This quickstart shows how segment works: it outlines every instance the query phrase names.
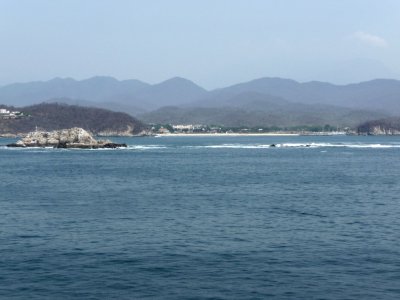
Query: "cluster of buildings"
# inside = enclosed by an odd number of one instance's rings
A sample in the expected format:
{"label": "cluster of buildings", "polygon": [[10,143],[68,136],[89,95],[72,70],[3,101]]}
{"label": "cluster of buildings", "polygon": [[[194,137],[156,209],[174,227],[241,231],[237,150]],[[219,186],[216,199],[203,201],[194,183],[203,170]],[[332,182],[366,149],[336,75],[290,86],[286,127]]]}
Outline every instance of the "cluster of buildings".
{"label": "cluster of buildings", "polygon": [[186,132],[187,133],[200,132],[205,131],[206,127],[207,126],[201,125],[194,125],[190,124],[188,125],[172,125],[174,132],[178,132],[182,133]]}
{"label": "cluster of buildings", "polygon": [[169,125],[171,124],[165,125],[153,124],[154,126],[150,130],[154,133],[160,134],[179,133],[203,133],[208,131],[209,130],[208,126],[202,125],[191,125],[193,124],[185,125],[181,125],[183,124],[177,125]]}
{"label": "cluster of buildings", "polygon": [[232,130],[226,130],[220,127],[216,126],[212,126],[197,124],[186,124],[170,125],[172,124],[164,125],[159,125],[161,124],[155,125],[154,123],[154,125],[151,129],[152,132],[158,134],[168,134],[173,133],[177,134],[182,133],[191,133],[189,134],[196,133],[232,133]]}
{"label": "cluster of buildings", "polygon": [[16,111],[10,111],[6,109],[2,108],[0,108],[0,119],[15,119],[20,118],[24,116],[22,112]]}

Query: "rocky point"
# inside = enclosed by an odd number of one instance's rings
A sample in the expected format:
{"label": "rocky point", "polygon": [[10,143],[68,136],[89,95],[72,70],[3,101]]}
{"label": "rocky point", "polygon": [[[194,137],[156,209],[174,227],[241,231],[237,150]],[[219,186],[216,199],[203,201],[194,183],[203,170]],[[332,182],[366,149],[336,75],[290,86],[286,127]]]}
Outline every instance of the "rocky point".
{"label": "rocky point", "polygon": [[127,147],[127,144],[119,144],[106,140],[101,140],[97,141],[90,133],[83,129],[74,127],[76,128],[58,130],[49,132],[43,131],[37,131],[31,132],[24,137],[16,143],[7,145],[9,147],[42,147],[65,148],[96,149],[101,148],[112,148]]}

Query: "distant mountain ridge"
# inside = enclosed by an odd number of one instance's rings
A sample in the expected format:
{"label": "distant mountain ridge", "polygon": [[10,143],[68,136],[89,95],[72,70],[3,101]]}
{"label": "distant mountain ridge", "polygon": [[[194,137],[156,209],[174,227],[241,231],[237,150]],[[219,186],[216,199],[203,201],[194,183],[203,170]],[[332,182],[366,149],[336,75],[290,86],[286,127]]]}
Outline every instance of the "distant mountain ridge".
{"label": "distant mountain ridge", "polygon": [[99,76],[79,81],[69,78],[57,78],[47,81],[43,81],[12,84],[0,87],[0,103],[17,106],[34,104],[56,98],[67,98],[85,101],[96,104],[107,103],[115,103],[138,107],[147,110],[173,105],[210,106],[226,105],[225,101],[236,95],[248,92],[253,92],[282,98],[288,101],[308,104],[317,103],[364,109],[374,109],[378,108],[386,111],[400,113],[400,81],[391,79],[377,79],[364,82],[345,85],[336,85],[324,82],[313,81],[302,83],[289,79],[266,77],[214,90],[208,91],[189,80],[179,77],[172,78],[157,84],[152,85],[139,80],[124,80],[120,81],[112,77]]}
{"label": "distant mountain ridge", "polygon": [[[209,106],[210,103],[227,105],[226,101],[236,95],[246,92],[255,92],[282,98],[288,101],[293,102],[309,104],[326,104],[359,109],[370,109],[383,111],[389,113],[400,114],[400,81],[391,79],[378,79],[354,84],[342,85],[336,85],[328,83],[315,81],[303,83],[288,79],[276,78],[262,78],[211,91],[206,98],[196,104]],[[215,98],[220,99],[218,102],[214,101]]]}
{"label": "distant mountain ridge", "polygon": [[111,77],[106,77],[99,76],[79,81],[69,78],[57,78],[47,81],[42,81],[23,83],[17,83],[5,86],[0,88],[0,103],[10,105],[18,106],[35,104],[54,98],[68,98],[85,100],[93,102],[101,102],[106,100],[110,97],[117,97],[117,95],[129,95],[149,86],[148,84],[137,80],[129,80],[119,81]]}
{"label": "distant mountain ridge", "polygon": [[[175,77],[157,84],[150,84],[137,80],[118,80],[114,78],[99,76],[79,81],[68,78],[64,79],[58,78],[44,82],[19,83],[0,87],[0,104],[19,106],[30,105],[41,102],[63,102],[76,105],[104,108],[116,111],[122,111],[134,116],[142,116],[145,120],[153,122],[160,119],[160,112],[169,113],[161,117],[177,123],[179,119],[192,123],[198,120],[207,120],[211,115],[215,116],[215,121],[221,122],[235,123],[235,119],[227,119],[238,117],[237,124],[252,123],[256,120],[265,120],[269,122],[274,119],[279,123],[290,123],[294,120],[302,120],[306,122],[332,120],[337,124],[345,120],[349,124],[390,116],[400,116],[400,81],[391,79],[379,79],[347,85],[338,85],[315,81],[302,83],[289,79],[265,77],[219,89],[208,91],[189,80],[179,77]],[[171,112],[170,106],[177,107],[176,113]],[[221,113],[212,112],[211,108],[217,109]],[[200,112],[209,115],[200,116]]]}
{"label": "distant mountain ridge", "polygon": [[119,81],[115,78],[98,76],[79,81],[69,78],[64,79],[58,78],[47,81],[43,81],[24,83],[17,83],[5,86],[0,88],[0,104],[19,106],[30,105],[48,101],[52,99],[72,99],[78,105],[80,101],[86,105],[99,106],[105,108],[111,108],[109,103],[114,103],[118,106],[122,106],[133,111],[126,111],[133,115],[139,111],[157,108],[164,105],[164,103],[176,105],[192,102],[204,96],[207,91],[190,81],[182,78],[176,77],[154,85],[151,85],[138,80],[127,80]]}

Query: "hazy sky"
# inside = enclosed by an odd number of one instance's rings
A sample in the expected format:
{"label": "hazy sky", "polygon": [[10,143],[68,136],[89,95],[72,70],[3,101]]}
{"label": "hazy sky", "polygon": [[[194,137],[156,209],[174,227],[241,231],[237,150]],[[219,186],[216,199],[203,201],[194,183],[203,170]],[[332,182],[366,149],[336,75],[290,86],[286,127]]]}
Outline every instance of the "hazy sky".
{"label": "hazy sky", "polygon": [[97,75],[107,75],[122,79],[134,78],[153,83],[175,76],[186,77],[207,88],[220,87],[265,76],[291,78],[301,81],[318,80],[345,83],[378,78],[400,78],[400,0],[188,0],[34,0],[0,0],[0,85],[19,81],[46,80],[56,77],[70,77],[81,79]]}

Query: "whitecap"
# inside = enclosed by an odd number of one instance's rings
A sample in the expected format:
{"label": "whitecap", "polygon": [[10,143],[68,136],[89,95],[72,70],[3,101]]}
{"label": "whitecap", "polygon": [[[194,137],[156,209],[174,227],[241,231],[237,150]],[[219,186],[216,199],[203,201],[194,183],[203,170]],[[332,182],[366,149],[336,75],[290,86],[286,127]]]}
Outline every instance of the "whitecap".
{"label": "whitecap", "polygon": [[164,149],[168,148],[167,146],[163,145],[128,145],[128,147],[124,149],[133,150],[151,150]]}

